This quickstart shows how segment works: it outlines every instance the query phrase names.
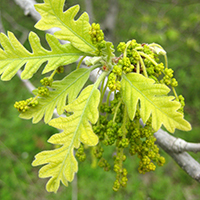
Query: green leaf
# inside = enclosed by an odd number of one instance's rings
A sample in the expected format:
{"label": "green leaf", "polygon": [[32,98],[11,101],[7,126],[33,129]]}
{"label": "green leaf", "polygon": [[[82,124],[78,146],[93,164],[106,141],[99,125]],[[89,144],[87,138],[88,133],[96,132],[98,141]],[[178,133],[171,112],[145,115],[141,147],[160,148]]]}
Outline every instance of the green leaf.
{"label": "green leaf", "polygon": [[68,94],[68,103],[70,103],[75,99],[82,88],[88,79],[89,77],[90,71],[89,69],[81,68],[82,69],[75,70],[62,80],[53,82],[52,87],[55,90],[50,90],[49,92],[49,96],[40,98],[38,99],[39,103],[36,107],[30,109],[24,113],[20,113],[20,117],[25,119],[29,119],[33,118],[32,122],[35,123],[39,122],[43,117],[45,115],[44,119],[45,123],[48,123],[52,117],[55,107],[57,107],[57,111],[60,116],[63,112],[64,109],[63,109],[66,104],[66,98]]}
{"label": "green leaf", "polygon": [[77,20],[73,20],[77,14],[79,10],[79,5],[76,5],[68,9],[67,11],[63,12],[63,8],[65,0],[44,0],[44,4],[36,4],[35,7],[42,17],[40,21],[35,25],[36,28],[42,30],[46,30],[57,27],[61,30],[55,32],[54,35],[58,38],[62,40],[70,41],[74,47],[84,52],[90,53],[94,52],[96,48],[92,43],[89,33],[90,27],[88,14],[85,11]]}
{"label": "green leaf", "polygon": [[74,177],[74,173],[76,173],[78,169],[78,165],[73,153],[74,148],[78,148],[81,142],[92,147],[98,143],[98,137],[94,133],[92,129],[91,123],[93,124],[97,122],[99,116],[98,107],[99,102],[100,98],[100,93],[95,85],[90,85],[83,90],[78,98],[70,104],[64,108],[69,112],[73,112],[72,116],[66,117],[60,117],[56,119],[51,120],[49,124],[53,127],[64,130],[62,133],[58,133],[52,136],[48,141],[53,144],[63,145],[59,148],[54,150],[44,151],[36,155],[34,160],[32,164],[34,166],[47,164],[41,168],[39,172],[39,177],[42,178],[51,177],[46,186],[47,191],[52,192],[57,192],[61,181],[65,185],[67,186],[69,181],[71,182]]}
{"label": "green leaf", "polygon": [[12,32],[8,32],[8,37],[2,33],[0,35],[0,43],[3,49],[0,48],[0,74],[4,73],[1,77],[2,80],[6,81],[11,79],[24,64],[25,68],[21,75],[22,79],[29,79],[36,73],[39,68],[44,62],[48,61],[42,73],[46,73],[50,71],[55,69],[61,65],[66,65],[75,62],[81,55],[87,55],[75,48],[69,43],[62,45],[60,43],[55,37],[49,34],[46,35],[46,39],[51,49],[51,51],[45,49],[40,45],[40,40],[36,34],[32,32],[29,35],[29,39],[31,47],[33,52],[31,53],[23,47],[23,46],[16,38]]}
{"label": "green leaf", "polygon": [[111,62],[112,64],[112,58],[116,56],[112,53],[115,51],[114,48],[113,44],[110,42],[106,42],[105,46],[106,47],[102,49],[102,52],[104,59],[107,63]]}
{"label": "green leaf", "polygon": [[124,74],[121,82],[122,86],[122,97],[125,104],[126,104],[128,113],[131,120],[133,120],[138,105],[140,105],[140,114],[142,119],[145,124],[148,119],[152,114],[152,128],[156,131],[161,127],[162,123],[168,131],[172,133],[175,131],[175,128],[182,130],[187,131],[191,130],[191,125],[187,121],[183,119],[183,114],[176,111],[180,108],[180,103],[174,100],[174,96],[167,96],[170,90],[168,87],[162,84],[155,84],[154,80],[147,78],[140,74],[132,73],[128,74]]}

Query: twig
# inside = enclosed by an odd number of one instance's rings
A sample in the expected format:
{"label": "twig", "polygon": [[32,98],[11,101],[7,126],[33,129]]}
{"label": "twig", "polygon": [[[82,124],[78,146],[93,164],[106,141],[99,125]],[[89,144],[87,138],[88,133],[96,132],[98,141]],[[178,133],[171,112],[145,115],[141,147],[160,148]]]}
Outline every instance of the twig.
{"label": "twig", "polygon": [[34,85],[28,80],[21,79],[21,75],[22,71],[20,70],[18,70],[17,74],[18,76],[24,84],[30,93],[32,93],[33,90],[36,89]]}
{"label": "twig", "polygon": [[24,10],[24,14],[27,15],[29,15],[30,14],[33,18],[34,19],[37,21],[39,21],[41,17],[40,18],[40,14],[36,11],[34,6],[37,2],[34,0],[12,0]]}
{"label": "twig", "polygon": [[29,33],[28,29],[25,28],[17,23],[10,15],[5,12],[5,13],[2,14],[3,16],[6,20],[7,21],[11,24],[13,30],[17,30],[21,32],[22,34],[21,39],[20,37],[20,42],[23,44],[27,39],[28,33]]}

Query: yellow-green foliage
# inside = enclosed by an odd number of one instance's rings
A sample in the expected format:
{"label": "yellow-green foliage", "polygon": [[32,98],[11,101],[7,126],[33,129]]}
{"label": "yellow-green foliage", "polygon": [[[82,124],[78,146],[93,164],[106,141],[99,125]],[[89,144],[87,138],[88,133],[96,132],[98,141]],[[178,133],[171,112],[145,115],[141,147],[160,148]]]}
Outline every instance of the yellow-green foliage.
{"label": "yellow-green foliage", "polygon": [[[20,116],[21,118],[28,119],[33,118],[33,123],[36,123],[40,121],[43,117],[45,115],[44,119],[45,123],[48,123],[52,117],[54,109],[57,107],[57,111],[59,115],[63,113],[63,109],[66,103],[66,98],[68,95],[68,100],[69,104],[73,100],[75,99],[89,77],[90,71],[89,69],[83,69],[78,69],[74,71],[67,76],[62,80],[53,82],[52,87],[53,90],[49,90],[49,96],[45,97],[38,98],[39,104],[38,106],[34,108],[30,108],[27,112],[21,113]],[[34,92],[37,94],[37,91]]]}
{"label": "yellow-green foliage", "polygon": [[51,51],[45,49],[40,45],[40,40],[36,34],[32,32],[29,35],[29,41],[33,52],[31,53],[24,48],[21,44],[16,38],[12,32],[8,32],[8,37],[2,33],[0,35],[0,42],[4,50],[0,48],[0,74],[4,73],[1,77],[2,80],[7,81],[11,79],[24,64],[25,68],[21,75],[22,79],[30,79],[33,75],[39,68],[44,62],[48,61],[48,62],[42,73],[46,73],[57,68],[57,67],[75,62],[82,54],[84,53],[73,47],[70,43],[64,44],[66,45],[61,45],[57,38],[49,34],[46,35],[46,39],[51,49]]}
{"label": "yellow-green foliage", "polygon": [[81,142],[86,145],[93,146],[98,143],[98,137],[94,133],[91,126],[90,121],[93,125],[98,119],[99,115],[97,107],[98,107],[100,97],[100,93],[97,89],[95,85],[90,85],[82,91],[79,97],[74,101],[70,104],[65,107],[66,112],[73,112],[72,116],[66,117],[61,117],[54,119],[50,121],[49,125],[63,130],[63,132],[54,135],[47,141],[53,144],[63,145],[61,147],[54,150],[48,151],[44,151],[36,155],[32,165],[35,166],[44,164],[48,164],[41,168],[39,173],[39,177],[44,178],[51,177],[46,187],[48,191],[52,192],[52,191],[56,192],[58,190],[61,180],[64,185],[68,186],[68,181],[72,181],[74,177],[74,173],[77,172],[78,168],[77,162],[73,154],[74,148],[78,148]]}
{"label": "yellow-green foliage", "polygon": [[132,120],[139,105],[140,110],[140,114],[142,119],[145,124],[148,119],[152,114],[152,127],[156,132],[163,124],[168,131],[172,133],[175,131],[175,128],[186,131],[191,130],[191,125],[187,121],[183,119],[183,114],[177,111],[182,105],[177,101],[175,101],[173,96],[167,96],[170,90],[166,85],[162,84],[155,84],[155,80],[147,78],[140,74],[132,73],[124,75],[123,74],[123,78],[121,82],[122,86],[122,97],[124,102],[127,106],[127,110],[130,118]]}
{"label": "yellow-green foliage", "polygon": [[73,46],[82,51],[89,53],[91,53],[96,49],[92,43],[89,33],[90,26],[89,21],[89,17],[87,13],[86,12],[82,14],[79,18],[80,19],[74,20],[74,19],[76,15],[79,10],[79,5],[74,6],[68,9],[67,11],[63,12],[63,7],[65,0],[44,0],[44,4],[37,4],[35,7],[42,17],[42,19],[34,26],[38,29],[43,30],[47,30],[51,28],[55,28],[56,27],[62,29],[60,30],[55,32],[54,35],[58,38],[62,40],[70,41],[71,42]]}

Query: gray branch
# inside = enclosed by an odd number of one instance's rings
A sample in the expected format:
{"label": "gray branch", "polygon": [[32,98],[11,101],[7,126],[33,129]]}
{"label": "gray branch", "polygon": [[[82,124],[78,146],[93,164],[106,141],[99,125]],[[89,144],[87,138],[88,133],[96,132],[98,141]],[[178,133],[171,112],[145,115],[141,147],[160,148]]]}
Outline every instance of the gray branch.
{"label": "gray branch", "polygon": [[176,138],[173,144],[172,151],[177,152],[175,153],[180,153],[186,151],[192,152],[196,153],[200,151],[200,143],[190,143],[185,141],[185,140],[178,138]]}
{"label": "gray branch", "polygon": [[[199,182],[200,182],[200,164],[185,151],[191,151],[196,152],[200,151],[200,144],[190,143],[187,142],[179,138],[176,138],[170,135],[166,132],[161,129],[155,133],[154,136],[155,136],[157,140],[157,144],[173,158],[183,170],[184,170],[193,178]],[[33,0],[14,0],[19,6],[25,10],[25,14],[29,14],[35,19],[38,21],[40,19],[40,15],[35,11],[34,5],[35,1]],[[113,24],[115,20],[114,17],[112,20],[110,17],[106,23],[105,27],[109,26]],[[91,73],[91,77],[93,77],[93,82],[97,77],[97,72],[93,72],[95,73]],[[29,81],[24,81],[25,84],[28,88],[32,84],[28,84]],[[113,3],[114,4],[109,7],[114,7],[116,2],[115,0]],[[32,91],[32,87],[28,90]],[[117,11],[113,11],[114,13]]]}
{"label": "gray branch", "polygon": [[34,0],[12,0],[24,10],[24,14],[27,15],[31,15],[33,18],[34,19],[37,21],[39,21],[41,17],[40,18],[40,14],[36,11],[34,6],[37,2]]}
{"label": "gray branch", "polygon": [[18,70],[17,74],[18,76],[24,84],[26,88],[27,88],[30,93],[32,93],[33,90],[36,89],[34,85],[28,80],[21,79],[21,72],[23,71],[19,70]]}
{"label": "gray branch", "polygon": [[[200,164],[191,156],[186,152],[184,151],[199,151],[199,148],[200,144],[189,143],[179,138],[176,138],[166,132],[161,129],[155,133],[154,136],[157,138],[156,143],[173,158],[182,169],[188,173],[191,177],[199,182],[200,182]],[[194,148],[196,147],[197,149]]]}

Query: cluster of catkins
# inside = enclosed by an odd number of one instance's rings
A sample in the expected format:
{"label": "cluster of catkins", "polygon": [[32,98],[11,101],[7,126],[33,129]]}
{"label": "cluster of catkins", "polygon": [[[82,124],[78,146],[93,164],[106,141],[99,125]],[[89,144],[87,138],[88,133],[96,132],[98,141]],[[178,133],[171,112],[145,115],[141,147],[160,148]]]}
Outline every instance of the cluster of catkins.
{"label": "cluster of catkins", "polygon": [[[163,64],[160,60],[158,55],[159,53],[155,51],[156,44],[150,45],[137,43],[135,39],[128,42],[120,42],[116,50],[120,52],[120,56],[113,59],[113,68],[108,76],[107,87],[114,92],[114,100],[109,102],[103,103],[99,106],[100,114],[99,121],[92,127],[95,133],[99,138],[99,144],[95,147],[93,147],[93,152],[96,158],[99,159],[98,165],[106,171],[112,169],[116,174],[116,179],[113,185],[113,190],[118,191],[120,187],[125,187],[129,178],[127,178],[128,173],[126,169],[123,165],[128,155],[125,155],[124,149],[128,149],[128,151],[131,156],[136,155],[140,159],[138,171],[143,174],[147,172],[153,171],[156,169],[156,165],[161,167],[165,162],[165,158],[159,154],[159,149],[155,143],[156,139],[154,136],[154,130],[152,129],[151,118],[150,118],[143,127],[140,123],[140,113],[138,109],[133,120],[129,119],[124,105],[121,99],[121,79],[122,73],[138,73],[143,75],[146,77],[154,79],[156,83],[164,84],[173,88],[179,86],[176,80],[173,76],[173,70],[167,67],[167,63]],[[102,50],[105,46],[105,42],[103,33],[100,29],[99,24],[92,24],[90,32],[91,40],[97,47],[99,55],[103,52]],[[113,164],[108,162],[104,157],[104,148],[109,145],[116,146],[116,150],[113,154]],[[185,105],[183,96],[175,94],[176,100],[180,102],[182,106],[178,111],[182,112]],[[106,70],[103,67],[102,70]]]}
{"label": "cluster of catkins", "polygon": [[[135,72],[136,73],[140,73],[147,77],[154,79],[157,83],[162,83],[168,85],[166,86],[176,87],[178,86],[178,82],[176,80],[173,76],[173,70],[164,66],[163,62],[159,62],[158,54],[154,51],[154,47],[147,44],[140,44],[135,41],[137,40],[132,40],[127,43],[123,42],[120,42],[117,48],[118,51],[123,54],[120,57],[120,58],[114,67],[109,79],[110,81],[109,87],[113,92],[113,83],[118,84],[117,81],[121,80],[121,75],[122,71],[125,73]],[[116,81],[114,83],[114,76]],[[119,85],[118,87],[117,91],[118,89],[119,91]]]}
{"label": "cluster of catkins", "polygon": [[38,98],[41,97],[45,97],[49,96],[49,89],[52,85],[53,80],[53,76],[57,73],[59,74],[64,72],[64,68],[65,67],[61,66],[54,71],[50,77],[44,77],[44,78],[40,80],[40,82],[42,85],[43,86],[39,87],[35,90],[37,94],[35,97],[32,97],[28,99],[15,102],[14,107],[21,113],[23,113],[27,111],[31,108],[32,108],[36,107],[39,103]]}
{"label": "cluster of catkins", "polygon": [[[165,162],[165,157],[160,156],[158,147],[155,144],[155,138],[153,135],[154,132],[151,126],[151,119],[149,119],[144,127],[139,123],[140,116],[138,110],[133,121],[123,118],[124,114],[124,103],[119,103],[121,94],[117,92],[113,101],[110,102],[110,106],[104,103],[100,106],[100,110],[101,114],[98,123],[92,126],[95,133],[99,138],[99,142],[97,146],[93,148],[93,153],[95,157],[99,160],[98,166],[103,168],[106,172],[111,169],[116,173],[116,179],[113,185],[113,190],[118,191],[120,187],[125,187],[127,183],[128,179],[127,175],[128,175],[127,169],[123,165],[128,155],[125,155],[125,149],[128,149],[130,155],[137,155],[140,160],[138,169],[139,173],[144,173],[156,170],[156,164],[161,167]],[[113,162],[109,163],[104,157],[103,153],[106,146],[113,146],[116,145],[116,151],[112,154]],[[81,156],[75,154],[79,160],[82,160]],[[83,149],[81,145],[81,153]],[[79,149],[76,151],[79,152]]]}

